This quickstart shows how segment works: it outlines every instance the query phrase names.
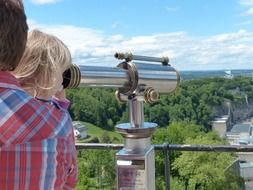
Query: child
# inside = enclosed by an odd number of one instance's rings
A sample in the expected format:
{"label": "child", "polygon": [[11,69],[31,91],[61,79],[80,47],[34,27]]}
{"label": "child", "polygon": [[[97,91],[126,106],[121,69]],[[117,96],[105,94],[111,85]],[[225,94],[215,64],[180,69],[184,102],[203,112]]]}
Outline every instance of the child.
{"label": "child", "polygon": [[[63,80],[62,75],[64,71],[70,67],[71,61],[71,56],[69,50],[64,44],[64,43],[54,36],[35,30],[33,30],[28,33],[28,37],[25,51],[19,64],[13,72],[20,84],[22,88],[35,98],[45,105],[54,105],[59,109],[66,112],[69,102],[65,97],[65,94],[62,85]],[[45,146],[44,149],[47,153],[43,153],[46,157],[42,158],[42,163],[38,163],[43,165],[43,175],[36,177],[45,177],[44,182],[47,181],[44,185],[39,188],[52,189],[69,189],[74,186],[77,174],[75,149],[75,145],[72,124],[67,127],[61,128],[58,135],[50,137],[47,139],[37,143],[41,143],[40,146]],[[51,115],[50,110],[47,115]]]}
{"label": "child", "polygon": [[54,36],[41,32],[37,30],[34,30],[28,33],[28,39],[25,52],[19,64],[13,73],[15,75],[23,89],[24,89],[32,96],[39,99],[48,100],[52,98],[52,96],[56,94],[56,92],[62,89],[62,84],[63,80],[62,76],[63,72],[69,68],[71,64],[71,57],[70,53],[68,49],[64,43]]}

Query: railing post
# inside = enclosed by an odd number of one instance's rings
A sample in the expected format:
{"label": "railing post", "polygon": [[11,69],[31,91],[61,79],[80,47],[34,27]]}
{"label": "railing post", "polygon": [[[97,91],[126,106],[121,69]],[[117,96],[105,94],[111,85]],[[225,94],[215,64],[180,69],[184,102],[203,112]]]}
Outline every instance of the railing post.
{"label": "railing post", "polygon": [[166,190],[170,190],[170,164],[169,153],[170,153],[168,148],[169,146],[169,144],[168,143],[164,143],[163,146],[163,150],[165,155],[164,159],[165,158],[164,160],[165,164],[164,162],[165,166],[165,178],[166,186]]}

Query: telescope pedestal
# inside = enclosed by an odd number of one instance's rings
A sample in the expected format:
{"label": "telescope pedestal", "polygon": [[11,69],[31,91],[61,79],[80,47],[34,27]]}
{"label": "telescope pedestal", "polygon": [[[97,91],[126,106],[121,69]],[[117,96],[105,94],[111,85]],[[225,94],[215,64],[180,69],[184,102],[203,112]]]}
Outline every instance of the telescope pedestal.
{"label": "telescope pedestal", "polygon": [[124,148],[116,154],[117,186],[117,190],[155,190],[155,165],[154,148],[151,144],[151,136],[156,128],[157,124],[148,122],[143,122],[143,107],[142,102],[138,101],[134,98],[129,100],[130,116],[130,123],[120,124],[116,126],[116,130],[124,137]]}
{"label": "telescope pedestal", "polygon": [[128,101],[130,113],[130,123],[122,124],[115,126],[119,133],[124,137],[125,141],[124,148],[117,153],[117,185],[118,190],[155,190],[155,184],[154,149],[150,142],[151,135],[155,131],[156,125],[155,123],[144,122],[143,100],[147,103],[152,103],[158,100],[159,93],[166,93],[173,92],[177,87],[180,81],[179,73],[172,67],[168,63],[170,58],[166,57],[159,58],[135,55],[128,53],[116,53],[115,57],[120,60],[125,60],[114,67],[107,67],[78,65],[73,65],[63,73],[63,84],[64,88],[91,87],[116,88],[117,90],[115,94],[118,101],[123,102]]}

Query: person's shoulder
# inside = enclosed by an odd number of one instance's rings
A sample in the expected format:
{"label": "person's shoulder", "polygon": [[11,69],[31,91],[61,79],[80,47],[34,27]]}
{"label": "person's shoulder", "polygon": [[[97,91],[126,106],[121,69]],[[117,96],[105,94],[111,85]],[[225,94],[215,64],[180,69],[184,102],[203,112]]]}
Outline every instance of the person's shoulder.
{"label": "person's shoulder", "polygon": [[24,105],[24,106],[32,108],[36,110],[37,109],[43,109],[50,110],[65,114],[64,110],[60,109],[58,105],[54,104],[50,101],[44,101],[40,99],[37,99],[31,96],[24,91],[20,90],[12,90],[12,98],[16,100],[15,101],[19,102],[19,103]]}
{"label": "person's shoulder", "polygon": [[[25,91],[14,89],[8,89],[2,90],[0,87],[0,99],[3,101],[0,101],[0,113],[2,113],[2,117],[0,131],[0,135],[5,129],[9,129],[11,126],[11,130],[16,135],[14,139],[11,132],[7,138],[11,139],[4,143],[10,144],[17,144],[35,141],[39,141],[48,139],[59,138],[64,138],[71,133],[72,127],[72,121],[70,115],[65,111],[58,108],[52,104],[42,102],[28,95]],[[1,140],[0,143],[1,146]]]}

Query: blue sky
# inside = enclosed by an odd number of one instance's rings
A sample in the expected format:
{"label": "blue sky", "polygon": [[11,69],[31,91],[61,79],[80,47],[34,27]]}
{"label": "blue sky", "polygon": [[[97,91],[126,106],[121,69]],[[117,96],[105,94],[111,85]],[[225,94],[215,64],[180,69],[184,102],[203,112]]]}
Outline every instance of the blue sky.
{"label": "blue sky", "polygon": [[78,64],[99,65],[113,66],[119,62],[113,58],[113,53],[117,51],[130,52],[141,55],[158,56],[169,56],[172,65],[179,70],[203,70],[234,69],[253,69],[253,0],[152,0],[52,0],[24,0],[25,7],[30,29],[37,28],[48,33],[58,36],[61,40],[67,44],[72,54],[74,62]]}

